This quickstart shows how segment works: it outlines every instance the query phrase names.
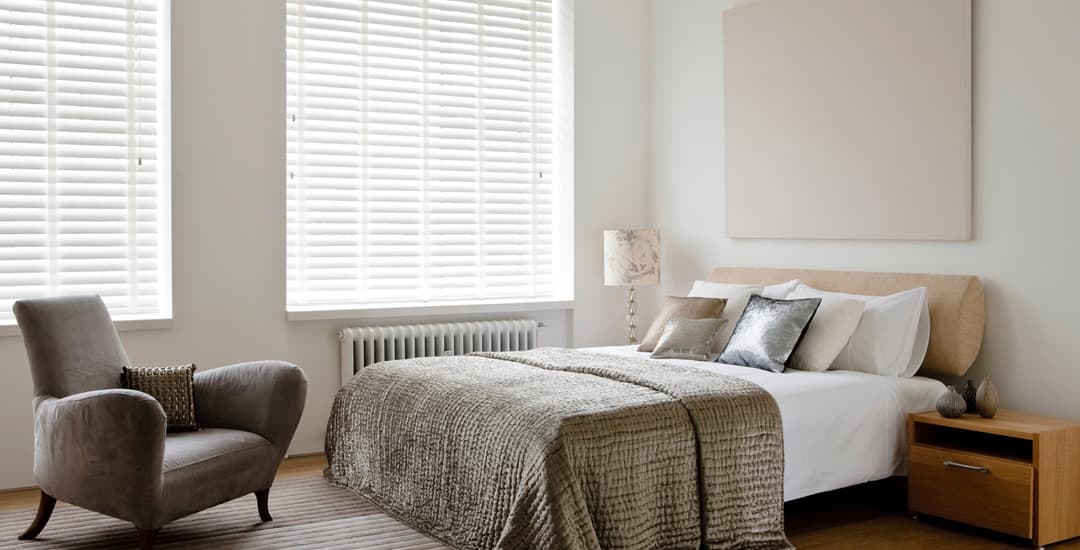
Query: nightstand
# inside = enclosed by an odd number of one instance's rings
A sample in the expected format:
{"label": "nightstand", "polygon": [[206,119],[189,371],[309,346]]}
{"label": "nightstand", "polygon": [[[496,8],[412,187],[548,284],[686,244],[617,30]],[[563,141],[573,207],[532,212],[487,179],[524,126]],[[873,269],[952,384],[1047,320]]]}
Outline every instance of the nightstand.
{"label": "nightstand", "polygon": [[965,415],[959,418],[944,418],[936,412],[913,414],[908,420],[909,462],[909,486],[908,505],[910,512],[945,518],[1029,539],[1038,547],[1080,535],[1080,423],[1000,409],[994,419],[984,419],[976,415]]}

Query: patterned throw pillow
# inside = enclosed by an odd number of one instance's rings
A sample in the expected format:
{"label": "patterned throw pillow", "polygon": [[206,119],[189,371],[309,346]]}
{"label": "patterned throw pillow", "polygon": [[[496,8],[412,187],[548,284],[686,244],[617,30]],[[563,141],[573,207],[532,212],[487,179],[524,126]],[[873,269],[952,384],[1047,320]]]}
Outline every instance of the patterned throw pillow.
{"label": "patterned throw pillow", "polygon": [[156,399],[162,406],[167,417],[167,431],[197,431],[199,427],[196,421],[193,394],[193,377],[196,366],[192,364],[177,366],[133,368],[124,367],[122,371],[122,387],[146,393]]}

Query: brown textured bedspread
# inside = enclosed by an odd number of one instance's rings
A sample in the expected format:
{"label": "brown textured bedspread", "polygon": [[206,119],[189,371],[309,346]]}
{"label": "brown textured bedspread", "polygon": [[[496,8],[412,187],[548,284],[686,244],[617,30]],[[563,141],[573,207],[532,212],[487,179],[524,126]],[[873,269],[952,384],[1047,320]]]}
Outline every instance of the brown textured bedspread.
{"label": "brown textured bedspread", "polygon": [[689,368],[573,350],[547,348],[529,351],[395,361],[368,366],[337,393],[327,431],[328,479],[366,496],[389,513],[460,549],[546,549],[791,548],[783,532],[783,458],[781,420],[774,399],[760,387],[740,379]]}

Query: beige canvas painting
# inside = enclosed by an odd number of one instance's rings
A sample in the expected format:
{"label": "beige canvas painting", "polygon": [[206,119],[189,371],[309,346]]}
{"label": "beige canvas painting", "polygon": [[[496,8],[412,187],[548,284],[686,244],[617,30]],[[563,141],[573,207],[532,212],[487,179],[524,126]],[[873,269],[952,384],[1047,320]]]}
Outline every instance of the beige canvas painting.
{"label": "beige canvas painting", "polygon": [[726,235],[733,238],[966,240],[972,238],[971,0],[763,0],[724,12],[724,183]]}

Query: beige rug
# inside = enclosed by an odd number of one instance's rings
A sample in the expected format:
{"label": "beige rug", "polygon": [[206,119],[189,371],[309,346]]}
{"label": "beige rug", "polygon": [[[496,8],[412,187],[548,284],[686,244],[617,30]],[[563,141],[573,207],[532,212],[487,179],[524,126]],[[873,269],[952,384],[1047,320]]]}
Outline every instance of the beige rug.
{"label": "beige rug", "polygon": [[[276,482],[270,494],[270,511],[274,521],[260,524],[254,495],[249,495],[166,525],[159,533],[156,549],[192,548],[197,549],[293,549],[297,548],[340,549],[409,550],[442,549],[446,547],[384,514],[371,504],[347,490],[333,487],[320,477],[304,477]],[[71,506],[58,506],[42,534],[34,541],[17,541],[18,537],[33,519],[34,511],[0,513],[0,547],[22,550],[84,549],[114,549],[137,548],[135,529],[128,523]]]}

